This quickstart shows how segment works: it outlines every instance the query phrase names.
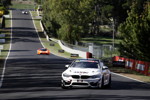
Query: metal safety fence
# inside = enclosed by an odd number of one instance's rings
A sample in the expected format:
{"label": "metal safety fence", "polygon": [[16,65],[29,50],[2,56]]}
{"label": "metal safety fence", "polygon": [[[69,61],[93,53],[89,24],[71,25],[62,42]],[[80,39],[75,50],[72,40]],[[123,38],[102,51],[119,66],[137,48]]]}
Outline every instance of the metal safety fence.
{"label": "metal safety fence", "polygon": [[77,42],[75,45],[69,44],[63,41],[60,42],[64,43],[62,44],[70,48],[77,50],[88,52],[92,53],[92,54],[94,58],[99,58],[97,59],[102,58],[110,58],[116,55],[117,55],[118,51],[115,47],[115,49],[111,46],[113,45],[96,45],[93,43],[85,43]]}

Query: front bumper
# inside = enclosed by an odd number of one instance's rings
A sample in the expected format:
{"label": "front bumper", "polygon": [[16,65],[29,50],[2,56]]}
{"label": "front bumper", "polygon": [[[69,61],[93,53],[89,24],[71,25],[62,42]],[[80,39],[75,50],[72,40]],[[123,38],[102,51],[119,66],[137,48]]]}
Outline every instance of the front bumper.
{"label": "front bumper", "polygon": [[37,54],[50,54],[50,52],[44,52],[38,51]]}
{"label": "front bumper", "polygon": [[94,79],[62,79],[62,82],[63,86],[68,87],[98,87],[99,85],[100,83],[101,85],[101,78],[98,78]]}

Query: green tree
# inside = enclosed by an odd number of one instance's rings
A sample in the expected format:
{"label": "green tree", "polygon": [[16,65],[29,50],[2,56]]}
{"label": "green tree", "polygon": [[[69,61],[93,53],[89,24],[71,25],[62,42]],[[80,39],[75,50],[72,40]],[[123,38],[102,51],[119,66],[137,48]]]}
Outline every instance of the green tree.
{"label": "green tree", "polygon": [[3,13],[8,13],[8,9],[7,9],[10,4],[11,6],[11,0],[0,0],[0,10],[3,10],[5,12]]}
{"label": "green tree", "polygon": [[124,56],[131,58],[142,60],[144,60],[149,61],[150,59],[150,53],[149,55],[150,47],[150,20],[149,16],[150,16],[148,12],[150,11],[148,3],[143,2],[143,4],[140,4],[141,7],[139,8],[139,2],[134,2],[131,8],[131,10],[128,14],[129,17],[128,17],[124,23],[120,25],[120,31],[122,35],[123,41],[121,44],[120,49],[121,55]]}
{"label": "green tree", "polygon": [[61,0],[57,1],[53,0],[49,0],[45,2],[43,8],[44,12],[43,10],[44,15],[43,18],[43,23],[45,24],[46,28],[51,36],[58,36],[58,38],[62,39],[70,43],[74,43],[76,41],[80,40],[80,37],[83,36],[88,33],[89,28],[89,24],[87,24],[91,22],[92,15],[94,14],[91,8],[92,7],[91,5],[93,2],[93,0],[79,0],[81,1],[75,0]]}
{"label": "green tree", "polygon": [[[118,26],[126,20],[127,16],[128,16],[127,11],[128,9],[130,12],[130,6],[131,4],[134,0],[88,0],[56,0],[45,0],[45,2],[43,2],[43,18],[42,20],[48,33],[50,36],[59,38],[64,40],[70,43],[74,43],[75,41],[79,41],[80,39],[81,38],[86,36],[89,35],[89,34],[91,30],[91,36],[94,35],[100,35],[99,30],[99,25],[104,23],[106,24],[110,24],[110,18],[113,18],[115,22],[115,28],[117,31]],[[137,6],[139,7],[138,11],[141,12],[142,8],[143,0],[137,0],[138,2]],[[37,1],[39,0],[35,0]]]}
{"label": "green tree", "polygon": [[41,4],[43,0],[34,0],[36,3]]}
{"label": "green tree", "polygon": [[109,19],[113,19],[115,28],[115,31],[117,31],[118,27],[120,24],[120,23],[124,22],[128,15],[127,14],[127,10],[131,9],[130,8],[130,7],[132,0],[94,0],[93,3],[94,1],[94,6],[92,3],[91,6],[93,6],[93,9],[92,9],[95,13],[93,19],[92,26],[92,30],[91,35],[101,35],[101,32],[99,28],[99,24],[100,25],[106,24],[104,25],[112,24],[111,20]]}
{"label": "green tree", "polygon": [[11,6],[11,0],[0,0],[0,4],[4,6],[5,7],[9,6],[10,4]]}

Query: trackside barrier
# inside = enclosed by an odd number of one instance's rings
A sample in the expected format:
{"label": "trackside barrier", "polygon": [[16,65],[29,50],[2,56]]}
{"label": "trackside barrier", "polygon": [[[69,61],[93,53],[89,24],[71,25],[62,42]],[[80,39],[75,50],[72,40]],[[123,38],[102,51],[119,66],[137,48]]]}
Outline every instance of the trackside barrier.
{"label": "trackside barrier", "polygon": [[[140,73],[145,75],[150,76],[150,62],[146,62],[138,60],[131,59],[127,58],[119,57],[120,56],[116,56],[112,58],[113,62],[113,66],[116,66],[120,64],[121,66],[121,63],[123,67],[133,70],[134,70]],[[123,66],[122,62],[125,62],[124,66]]]}
{"label": "trackside barrier", "polygon": [[150,62],[145,62],[146,69],[145,67],[146,70],[145,75],[150,76]]}
{"label": "trackside barrier", "polygon": [[78,54],[79,56],[79,57],[83,58],[87,58],[87,52],[77,50],[67,47],[64,45],[63,44],[59,39],[58,42],[58,43],[63,50],[70,53],[74,54]]}
{"label": "trackside barrier", "polygon": [[119,56],[115,56],[111,59],[114,61],[119,61]]}
{"label": "trackside barrier", "polygon": [[132,59],[125,58],[125,67],[132,70],[136,70],[135,69],[136,60]]}
{"label": "trackside barrier", "polygon": [[92,58],[92,53],[88,52],[86,52],[86,58]]}
{"label": "trackside barrier", "polygon": [[113,59],[113,61],[124,61],[125,59],[125,58],[117,56],[115,56],[111,59]]}
{"label": "trackside barrier", "polygon": [[125,65],[125,58],[117,56],[115,56],[111,59],[113,59],[113,66],[120,67],[124,67]]}
{"label": "trackside barrier", "polygon": [[150,76],[150,62],[145,62],[145,64],[146,68],[144,69],[146,69],[145,74],[145,75]]}
{"label": "trackside barrier", "polygon": [[137,60],[136,67],[136,71],[142,74],[150,76],[150,62],[138,61]]}
{"label": "trackside barrier", "polygon": [[136,61],[136,71],[141,73],[144,74],[145,69],[145,65],[143,61]]}

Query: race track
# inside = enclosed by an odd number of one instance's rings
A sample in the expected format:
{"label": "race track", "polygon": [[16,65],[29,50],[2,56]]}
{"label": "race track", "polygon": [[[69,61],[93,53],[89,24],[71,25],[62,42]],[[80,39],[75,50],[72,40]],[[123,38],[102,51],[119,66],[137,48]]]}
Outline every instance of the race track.
{"label": "race track", "polygon": [[32,19],[30,14],[26,15],[21,13],[21,11],[17,10],[13,10],[12,13],[12,40],[10,53],[6,62],[4,77],[3,76],[2,86],[0,89],[0,100],[128,100],[149,100],[150,98],[150,85],[143,83],[130,79],[120,76],[113,74],[112,75],[112,87],[109,89],[93,89],[87,88],[65,89],[60,88],[61,74],[65,69],[65,64],[67,64],[71,63],[71,60],[61,57],[56,56],[52,54],[48,55],[37,55],[36,52],[37,49],[42,47],[38,36],[35,30]]}

